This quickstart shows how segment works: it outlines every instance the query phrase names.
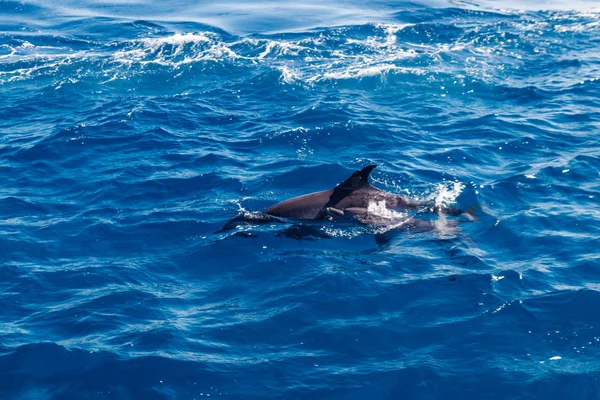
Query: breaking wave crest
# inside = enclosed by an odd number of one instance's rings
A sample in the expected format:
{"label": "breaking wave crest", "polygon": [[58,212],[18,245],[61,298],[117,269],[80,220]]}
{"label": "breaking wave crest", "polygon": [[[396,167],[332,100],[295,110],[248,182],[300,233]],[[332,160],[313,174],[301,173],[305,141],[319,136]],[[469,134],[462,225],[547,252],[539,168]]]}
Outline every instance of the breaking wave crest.
{"label": "breaking wave crest", "polygon": [[[446,21],[410,23],[380,23],[324,29],[291,35],[281,34],[239,37],[219,30],[185,30],[170,32],[156,23],[148,36],[134,39],[101,41],[59,36],[47,41],[21,35],[4,35],[0,44],[0,84],[46,76],[57,89],[67,78],[75,81],[103,77],[102,83],[134,80],[143,75],[160,75],[172,82],[183,75],[187,80],[192,74],[201,82],[203,72],[214,73],[218,70],[237,75],[260,66],[264,72],[273,71],[282,84],[314,85],[348,80],[359,81],[376,78],[376,84],[389,85],[388,79],[405,75],[422,76],[425,81],[444,81],[444,76],[454,76],[453,82],[445,82],[438,87],[438,96],[444,96],[453,91],[467,92],[476,90],[476,83],[499,84],[510,76],[512,85],[521,86],[535,84],[541,87],[555,86],[554,82],[531,81],[531,76],[520,76],[519,70],[526,64],[531,52],[552,54],[564,52],[565,48],[555,37],[566,32],[576,35],[586,35],[600,28],[600,14],[574,15],[570,13],[524,14],[512,19],[493,19],[488,13],[464,11],[458,15],[470,23],[445,29]],[[562,73],[560,80],[569,79],[569,74]],[[582,80],[572,76],[572,84]],[[499,30],[503,35],[491,35]]]}

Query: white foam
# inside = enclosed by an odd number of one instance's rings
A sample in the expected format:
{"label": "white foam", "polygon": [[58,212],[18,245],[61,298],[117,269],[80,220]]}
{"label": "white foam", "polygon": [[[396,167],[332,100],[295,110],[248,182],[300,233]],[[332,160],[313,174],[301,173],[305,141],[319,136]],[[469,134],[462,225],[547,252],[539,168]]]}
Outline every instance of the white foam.
{"label": "white foam", "polygon": [[393,221],[401,219],[405,219],[408,215],[407,213],[394,210],[387,207],[385,201],[375,202],[377,201],[371,201],[368,205],[367,210],[369,213],[390,221]]}
{"label": "white foam", "polygon": [[391,209],[386,206],[385,201],[377,202],[373,201],[368,203],[367,212],[381,220],[380,223],[373,227],[374,233],[381,234],[391,230],[400,228],[409,223],[412,218],[405,212],[398,211]]}
{"label": "white foam", "polygon": [[[417,51],[410,48],[401,48],[395,45],[395,34],[412,24],[379,24],[375,26],[383,33],[360,40],[347,39],[346,45],[342,44],[337,49],[323,48],[323,37],[307,38],[296,40],[277,40],[245,38],[230,42],[225,41],[220,35],[210,32],[180,33],[158,38],[145,38],[128,42],[128,46],[114,53],[113,59],[120,63],[130,65],[137,63],[143,65],[151,63],[174,67],[201,61],[245,60],[254,64],[262,63],[280,71],[283,83],[302,82],[313,84],[321,81],[334,80],[359,79],[376,76],[385,76],[390,73],[400,73],[423,74],[425,70],[397,65],[397,61],[418,57]],[[359,45],[369,48],[370,52],[362,52],[358,54],[349,46]],[[263,49],[256,55],[252,55],[256,49]],[[299,68],[294,66],[301,62]]]}
{"label": "white foam", "polygon": [[365,229],[362,227],[353,227],[353,229],[343,228],[339,228],[327,226],[322,227],[322,231],[328,235],[334,237],[343,238],[347,238],[349,239],[354,238],[366,233]]}
{"label": "white foam", "polygon": [[459,195],[461,194],[465,187],[464,183],[458,182],[453,182],[449,184],[440,184],[436,185],[436,190],[434,194],[435,195],[434,200],[436,205],[441,206],[448,206],[454,204]]}
{"label": "white foam", "polygon": [[208,32],[202,32],[200,33],[185,33],[187,34],[176,33],[170,36],[155,38],[144,38],[139,40],[139,42],[153,48],[157,48],[162,45],[168,44],[169,45],[180,45],[188,43],[206,43],[212,41],[211,36],[216,38],[216,35],[212,34]]}
{"label": "white foam", "polygon": [[[587,31],[600,29],[600,14],[589,10],[584,10],[579,13],[556,12],[541,16],[529,15],[500,22],[496,20],[473,25],[459,24],[465,33],[449,42],[412,43],[402,39],[403,31],[412,28],[413,24],[374,23],[358,26],[370,32],[368,36],[358,38],[353,32],[357,26],[330,28],[312,37],[286,37],[268,38],[236,37],[208,31],[185,31],[158,37],[148,37],[99,45],[91,42],[87,50],[76,51],[68,48],[34,45],[24,40],[15,45],[1,45],[0,65],[14,63],[14,67],[4,65],[0,74],[0,84],[14,80],[31,79],[37,76],[58,76],[63,66],[78,62],[98,62],[103,70],[99,72],[97,68],[81,68],[77,74],[98,74],[105,83],[147,73],[145,65],[154,64],[182,70],[196,63],[226,63],[226,67],[244,67],[250,65],[258,65],[281,74],[280,83],[285,84],[303,84],[309,87],[324,82],[350,80],[378,77],[385,83],[386,78],[395,74],[428,75],[431,80],[436,80],[438,75],[447,73],[457,77],[456,85],[464,87],[471,77],[485,81],[496,79],[504,74],[503,70],[519,68],[526,53],[522,44],[538,44],[539,51],[544,51],[544,41],[536,40],[546,33]],[[517,37],[504,38],[496,33],[501,28],[516,32]],[[596,78],[579,73],[578,82]],[[21,61],[37,61],[30,66],[22,67]],[[172,76],[183,73],[177,70]]]}
{"label": "white foam", "polygon": [[381,64],[383,65],[370,66],[366,65],[352,66],[337,72],[332,72],[318,73],[306,79],[307,82],[312,83],[328,80],[338,80],[359,79],[367,77],[384,76],[393,71],[403,73],[408,73],[421,74],[425,72],[415,68],[404,68],[389,64]]}
{"label": "white foam", "polygon": [[297,79],[298,79],[298,74],[296,73],[286,66],[280,66],[282,67],[278,67],[278,69],[281,73],[281,78],[282,82],[286,83],[290,83]]}
{"label": "white foam", "polygon": [[[0,71],[0,83],[29,79],[40,75],[55,76],[60,69],[75,62],[101,61],[104,70],[99,72],[92,69],[80,73],[99,74],[105,84],[118,79],[126,79],[134,75],[143,74],[145,65],[153,64],[178,69],[186,65],[201,62],[227,62],[240,65],[246,63],[261,64],[281,72],[281,81],[285,84],[296,82],[314,84],[321,81],[355,79],[377,76],[383,77],[391,73],[425,73],[421,70],[397,65],[399,61],[416,57],[417,53],[413,49],[396,46],[394,34],[410,25],[381,24],[376,26],[379,33],[362,40],[343,42],[333,49],[324,44],[324,33],[320,37],[285,40],[242,38],[230,42],[215,32],[182,32],[160,37],[149,37],[107,44],[114,49],[110,54],[91,49],[72,52],[68,49],[45,46],[37,47],[25,41],[19,46],[7,47],[5,53],[0,58],[0,62],[40,61],[35,66],[10,70]],[[353,47],[357,44],[366,47],[368,51],[357,53]],[[342,27],[331,31],[333,37],[343,32]]]}
{"label": "white foam", "polygon": [[[257,59],[263,59],[272,54],[275,58],[279,55],[288,55],[297,56],[303,50],[309,50],[308,48],[299,45],[298,42],[289,42],[270,40],[266,40],[267,44],[264,51],[258,55]],[[257,44],[261,43],[257,41]]]}
{"label": "white foam", "polygon": [[219,61],[225,59],[235,59],[240,57],[216,34],[211,32],[199,32],[195,33],[176,33],[170,36],[154,38],[144,38],[128,42],[129,46],[114,53],[113,58],[117,62],[129,65],[136,63],[141,65],[156,64],[174,67],[206,60]]}

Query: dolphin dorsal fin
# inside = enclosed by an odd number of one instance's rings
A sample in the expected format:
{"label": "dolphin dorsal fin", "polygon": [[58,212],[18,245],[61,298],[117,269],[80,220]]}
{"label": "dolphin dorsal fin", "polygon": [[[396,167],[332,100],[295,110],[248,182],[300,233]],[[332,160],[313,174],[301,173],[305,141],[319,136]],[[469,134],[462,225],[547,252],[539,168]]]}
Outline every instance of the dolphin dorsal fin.
{"label": "dolphin dorsal fin", "polygon": [[325,210],[329,207],[333,207],[339,203],[344,198],[349,195],[354,191],[358,189],[370,186],[368,179],[371,172],[377,165],[369,165],[358,171],[356,171],[346,180],[335,187],[327,203],[322,210]]}
{"label": "dolphin dorsal fin", "polygon": [[355,190],[370,184],[368,179],[371,172],[378,165],[369,165],[360,170],[355,171],[350,177],[336,187],[348,190]]}

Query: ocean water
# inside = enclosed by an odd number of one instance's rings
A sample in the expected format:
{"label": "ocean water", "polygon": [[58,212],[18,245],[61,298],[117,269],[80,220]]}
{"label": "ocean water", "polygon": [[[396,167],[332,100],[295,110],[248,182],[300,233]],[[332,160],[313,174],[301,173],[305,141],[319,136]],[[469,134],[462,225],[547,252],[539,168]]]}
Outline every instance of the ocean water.
{"label": "ocean water", "polygon": [[[597,2],[436,1],[412,2],[327,0],[303,2],[171,2],[90,0],[40,1],[1,1],[0,10],[0,399],[178,399],[224,398],[365,399],[597,399],[600,388],[600,11]],[[239,223],[231,229],[220,229],[235,216],[250,218],[279,200],[332,187],[368,164],[377,164],[371,179],[380,188],[414,198],[463,207],[478,206],[476,223],[432,214],[436,229],[425,232],[397,229],[382,231],[346,223]]]}

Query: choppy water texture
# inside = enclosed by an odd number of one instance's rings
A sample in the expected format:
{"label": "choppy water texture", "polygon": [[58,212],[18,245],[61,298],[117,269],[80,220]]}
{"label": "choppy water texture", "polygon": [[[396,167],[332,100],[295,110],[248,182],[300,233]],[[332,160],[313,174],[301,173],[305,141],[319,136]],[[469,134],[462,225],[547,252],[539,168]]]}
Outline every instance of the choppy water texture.
{"label": "choppy water texture", "polygon": [[[198,399],[204,397],[358,399],[366,398],[465,399],[553,398],[592,399],[600,392],[600,13],[595,2],[549,4],[523,9],[512,3],[423,3],[381,2],[237,3],[68,1],[0,2],[0,399]],[[305,228],[283,224],[242,225],[232,231],[216,232],[237,213],[258,211],[289,197],[332,187],[358,168],[375,162],[374,183],[384,189],[422,199],[480,204],[479,222],[451,225],[441,218],[432,232],[389,231],[384,241],[364,227],[323,222]]]}

